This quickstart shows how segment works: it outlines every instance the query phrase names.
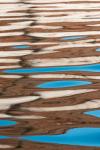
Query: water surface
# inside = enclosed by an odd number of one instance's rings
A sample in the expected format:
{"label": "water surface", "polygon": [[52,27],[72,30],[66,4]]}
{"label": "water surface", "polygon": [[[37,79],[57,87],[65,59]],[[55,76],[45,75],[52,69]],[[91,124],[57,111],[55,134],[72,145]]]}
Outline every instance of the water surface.
{"label": "water surface", "polygon": [[99,118],[100,118],[100,110],[95,110],[91,111],[88,111],[84,113],[84,114],[92,116]]}
{"label": "water surface", "polygon": [[85,85],[92,84],[92,83],[88,81],[76,80],[62,80],[60,81],[56,81],[46,82],[37,86],[39,88],[60,88],[69,87],[80,86]]}
{"label": "water surface", "polygon": [[6,127],[16,125],[16,121],[6,120],[0,120],[0,127]]}
{"label": "water surface", "polygon": [[13,69],[8,69],[3,71],[4,73],[8,73],[23,74],[38,73],[44,73],[48,72],[46,73],[53,72],[65,72],[74,71],[72,72],[76,71],[91,72],[100,72],[100,64],[94,64],[90,65],[86,65],[74,66],[66,66],[62,67],[64,66],[58,67],[50,67],[36,68],[27,68]]}
{"label": "water surface", "polygon": [[20,139],[28,141],[36,142],[45,143],[57,144],[72,145],[81,146],[85,146],[100,147],[100,128],[93,128],[86,127],[82,128],[76,128],[68,130],[65,134],[51,135],[47,135],[31,136],[33,135],[29,136],[24,136],[20,138]]}
{"label": "water surface", "polygon": [[88,36],[66,36],[68,37],[64,37],[63,40],[74,40],[86,38]]}
{"label": "water surface", "polygon": [[15,45],[17,46],[13,46],[13,48],[20,49],[26,49],[31,47],[27,45]]}

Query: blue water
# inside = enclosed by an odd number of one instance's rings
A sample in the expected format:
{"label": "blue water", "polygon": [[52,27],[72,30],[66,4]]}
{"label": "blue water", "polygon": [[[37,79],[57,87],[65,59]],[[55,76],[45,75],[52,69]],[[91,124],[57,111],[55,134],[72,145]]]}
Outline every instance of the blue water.
{"label": "blue water", "polygon": [[17,46],[13,46],[13,48],[20,49],[26,49],[31,47],[27,45],[15,45]]}
{"label": "blue water", "polygon": [[63,40],[74,40],[86,38],[88,36],[66,36],[68,37],[64,37]]}
{"label": "blue water", "polygon": [[7,139],[11,137],[7,136],[0,135],[0,139]]}
{"label": "blue water", "polygon": [[84,114],[97,117],[98,118],[100,118],[100,110],[94,110],[92,111],[88,111],[84,113]]}
{"label": "blue water", "polygon": [[60,144],[69,145],[84,146],[89,146],[100,147],[100,128],[91,128],[85,127],[87,128],[77,128],[71,129],[64,134],[54,135],[48,135],[32,136],[24,136],[20,138],[20,139],[28,141],[36,142],[45,143]]}
{"label": "blue water", "polygon": [[0,120],[0,127],[6,127],[14,125],[16,125],[16,121],[6,120]]}
{"label": "blue water", "polygon": [[73,71],[77,71],[92,72],[100,72],[100,64],[94,64],[90,65],[86,65],[74,66],[66,66],[62,67],[64,66],[60,67],[50,67],[36,68],[32,68],[18,69],[10,69],[2,71],[5,73],[10,73],[23,74],[38,73],[44,73],[48,72],[46,73],[53,72],[64,72],[68,71],[66,72]]}
{"label": "blue water", "polygon": [[100,51],[100,48],[97,48],[96,51]]}
{"label": "blue water", "polygon": [[84,85],[93,84],[91,82],[78,80],[62,80],[60,81],[56,81],[46,82],[37,86],[39,88],[58,88],[71,87]]}

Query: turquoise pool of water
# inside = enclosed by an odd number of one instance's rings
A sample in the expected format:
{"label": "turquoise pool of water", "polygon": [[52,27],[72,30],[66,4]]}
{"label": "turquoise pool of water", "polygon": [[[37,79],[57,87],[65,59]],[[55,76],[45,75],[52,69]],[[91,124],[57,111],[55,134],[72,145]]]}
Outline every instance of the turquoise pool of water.
{"label": "turquoise pool of water", "polygon": [[100,110],[95,110],[91,111],[88,111],[84,113],[84,114],[92,116],[99,118],[100,118]]}
{"label": "turquoise pool of water", "polygon": [[46,82],[37,86],[39,88],[60,88],[69,87],[80,86],[85,85],[92,84],[92,83],[88,81],[76,80],[62,80],[60,81],[56,81]]}
{"label": "turquoise pool of water", "polygon": [[29,136],[24,136],[20,138],[20,139],[28,141],[36,142],[45,143],[57,144],[72,145],[81,146],[85,146],[100,147],[100,128],[92,128],[87,127],[83,128],[76,128],[68,130],[65,134],[51,135],[45,135],[31,136],[33,135]]}
{"label": "turquoise pool of water", "polygon": [[8,69],[3,71],[4,73],[8,73],[13,74],[11,73],[19,74],[23,74],[38,73],[42,73],[57,72],[63,72],[76,71],[91,72],[100,72],[100,64],[93,64],[91,65],[87,65],[73,66],[66,66],[62,67],[64,66],[60,67],[50,67],[36,68],[27,68],[23,69],[25,68],[15,69]]}
{"label": "turquoise pool of water", "polygon": [[13,48],[20,49],[26,49],[31,47],[27,45],[15,45],[17,46],[13,46]]}
{"label": "turquoise pool of water", "polygon": [[7,139],[11,137],[7,136],[0,135],[0,139]]}
{"label": "turquoise pool of water", "polygon": [[0,127],[6,127],[16,125],[16,121],[6,120],[0,120]]}

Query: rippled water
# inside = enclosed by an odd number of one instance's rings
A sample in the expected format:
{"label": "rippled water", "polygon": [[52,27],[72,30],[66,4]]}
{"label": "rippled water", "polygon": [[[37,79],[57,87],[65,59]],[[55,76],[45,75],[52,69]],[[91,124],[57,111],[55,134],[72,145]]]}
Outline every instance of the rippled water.
{"label": "rippled water", "polygon": [[[0,101],[0,112],[1,110],[0,119],[0,126],[1,130],[0,137],[2,144],[2,139],[17,140],[17,146],[24,150],[24,142],[19,141],[27,141],[30,147],[30,143],[28,141],[44,143],[59,144],[75,146],[79,146],[100,147],[100,129],[97,125],[99,126],[100,110],[93,110],[99,108],[100,102],[99,93],[100,75],[99,77],[100,69],[100,58],[99,54],[100,50],[100,38],[99,40],[100,32],[100,0],[88,0],[86,1],[80,0],[23,0],[22,2],[18,0],[0,0],[0,74],[0,92],[1,96]],[[52,134],[52,131],[62,131],[66,123],[67,131],[63,134]],[[80,117],[81,111],[79,110],[84,110],[82,121]],[[67,114],[65,118],[61,117],[64,114],[57,115],[62,112]],[[36,112],[42,114],[36,115],[30,114]],[[40,147],[39,149],[45,150],[45,147]],[[91,117],[95,117],[95,122]],[[92,123],[92,127],[89,127],[90,123]],[[42,133],[51,133],[47,135]],[[8,136],[2,136],[3,133]],[[35,150],[35,146],[33,144],[33,149]],[[82,129],[77,127],[82,126]],[[57,111],[58,113],[51,113]],[[89,121],[86,119],[90,117]],[[47,115],[50,114],[51,118]],[[53,105],[50,105],[51,101]],[[89,109],[91,111],[85,111]],[[80,116],[77,116],[78,112]],[[13,146],[14,142],[11,142]],[[60,125],[59,122],[59,117],[60,119]],[[36,122],[35,124],[34,118]]]}

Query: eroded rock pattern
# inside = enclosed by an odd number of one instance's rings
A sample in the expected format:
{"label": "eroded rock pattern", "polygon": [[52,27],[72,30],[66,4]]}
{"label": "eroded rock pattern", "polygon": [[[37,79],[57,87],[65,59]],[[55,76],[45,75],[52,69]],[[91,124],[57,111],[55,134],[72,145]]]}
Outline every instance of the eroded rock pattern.
{"label": "eroded rock pattern", "polygon": [[[0,0],[0,122],[0,149],[21,150],[28,150],[26,149],[36,150],[100,150],[100,141],[97,140],[100,138],[99,132],[100,126],[100,118],[93,115],[93,111],[100,110],[100,34],[100,0],[20,0]],[[67,143],[57,142],[53,143],[42,139],[34,140],[28,140],[22,137],[32,136],[37,135],[41,136],[42,135],[61,135],[66,133],[72,129],[73,132],[75,128],[84,129],[90,128],[89,133],[86,131],[82,137],[87,137],[87,134],[95,138],[96,142],[90,141],[90,145],[85,143],[85,138],[83,140],[81,144],[77,144],[81,142],[77,139],[82,133],[77,133],[75,136],[76,144],[72,142],[72,145]],[[98,129],[97,135],[92,132],[94,129]],[[87,114],[84,112],[90,112],[92,111],[92,115]]]}

